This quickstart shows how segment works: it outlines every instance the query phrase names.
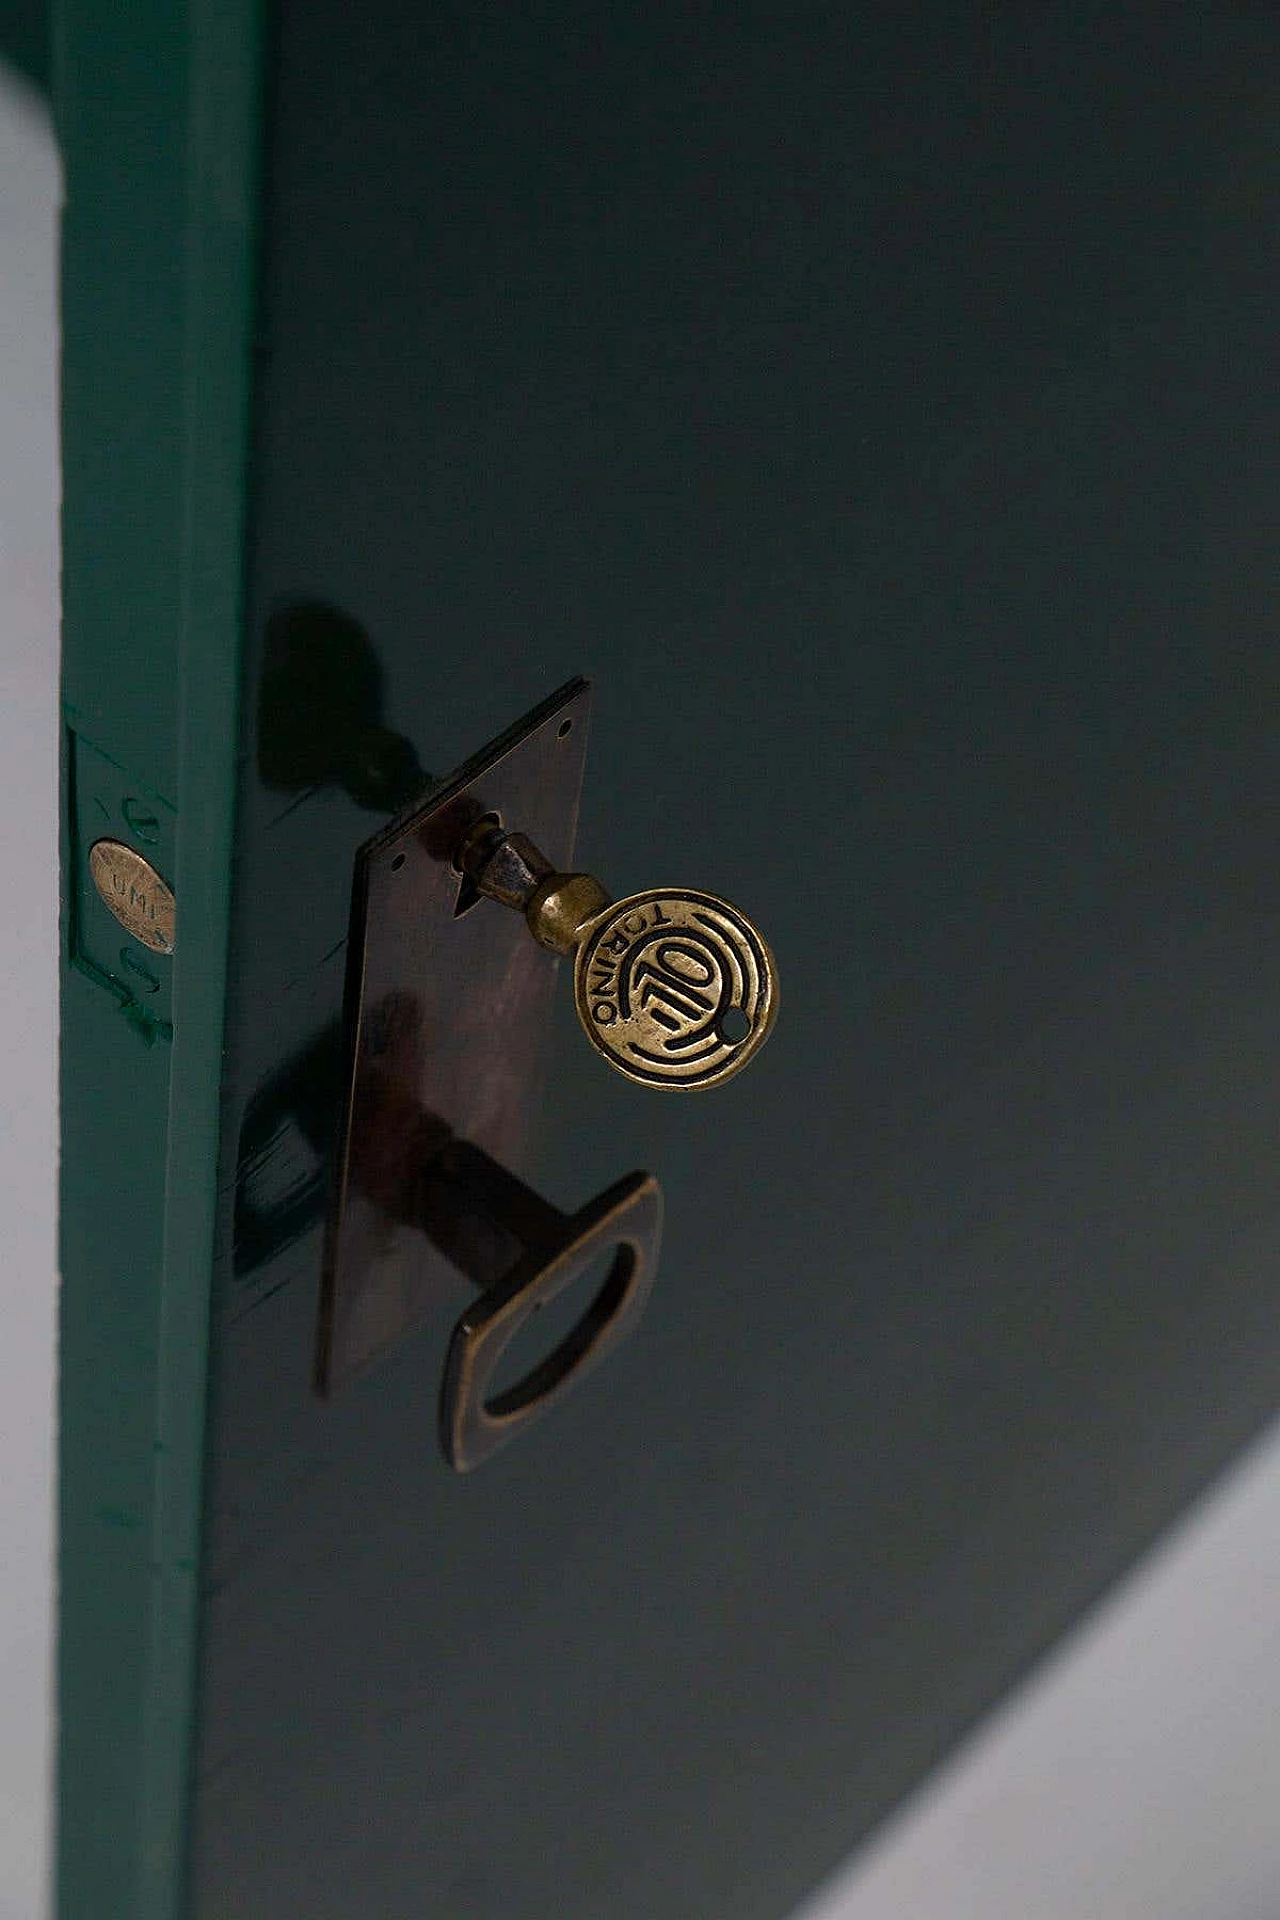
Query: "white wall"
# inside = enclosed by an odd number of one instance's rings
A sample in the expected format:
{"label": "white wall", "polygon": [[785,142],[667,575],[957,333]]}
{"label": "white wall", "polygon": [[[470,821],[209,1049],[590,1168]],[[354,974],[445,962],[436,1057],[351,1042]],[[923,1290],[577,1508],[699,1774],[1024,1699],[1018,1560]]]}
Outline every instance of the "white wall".
{"label": "white wall", "polygon": [[55,269],[58,168],[46,116],[33,98],[0,75],[0,897],[6,905],[0,949],[0,1348],[0,1536],[0,1920],[38,1920],[46,1877],[48,1778],[51,1747],[53,1405],[55,1281],[56,731],[56,528]]}
{"label": "white wall", "polygon": [[[1280,1439],[1272,1437],[1232,1476],[797,1920],[1278,1920],[1280,1906]],[[52,1408],[54,1336],[56,715],[55,224],[59,175],[46,119],[29,96],[0,76],[0,893],[9,908],[0,953],[0,1258],[4,1302],[0,1345],[0,1920],[36,1920],[46,1873],[52,1585]]]}
{"label": "white wall", "polygon": [[1280,1905],[1280,1438],[1273,1432],[1076,1633],[797,1920],[1278,1920]]}

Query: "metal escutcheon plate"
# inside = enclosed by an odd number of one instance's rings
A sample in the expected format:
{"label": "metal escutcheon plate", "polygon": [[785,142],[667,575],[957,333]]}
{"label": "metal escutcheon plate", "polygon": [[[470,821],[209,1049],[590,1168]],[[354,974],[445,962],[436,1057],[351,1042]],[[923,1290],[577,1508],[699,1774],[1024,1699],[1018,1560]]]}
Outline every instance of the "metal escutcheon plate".
{"label": "metal escutcheon plate", "polygon": [[359,849],[354,877],[347,998],[348,1077],[328,1229],[316,1365],[318,1388],[331,1393],[438,1311],[457,1311],[460,1281],[457,1268],[422,1230],[422,1168],[442,1143],[453,1138],[472,1143],[518,1175],[528,1164],[530,1122],[537,1110],[557,963],[531,940],[522,918],[480,898],[454,867],[453,856],[469,827],[488,813],[528,828],[552,858],[568,866],[572,860],[589,715],[589,687],[574,680]]}

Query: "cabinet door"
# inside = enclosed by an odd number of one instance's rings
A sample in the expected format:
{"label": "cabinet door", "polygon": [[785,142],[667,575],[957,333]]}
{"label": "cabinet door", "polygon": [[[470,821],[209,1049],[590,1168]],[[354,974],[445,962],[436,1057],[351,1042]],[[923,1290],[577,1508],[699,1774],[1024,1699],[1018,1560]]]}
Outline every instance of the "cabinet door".
{"label": "cabinet door", "polygon": [[[1276,666],[1270,630],[1276,176],[1269,152],[1277,30],[1268,9],[910,8],[278,3],[262,53],[247,9],[153,9],[137,37],[82,0],[67,32],[69,460],[68,633],[138,697],[112,724],[71,720],[70,756],[90,747],[141,779],[154,735],[183,743],[147,788],[172,803],[178,922],[171,1039],[78,973],[108,1040],[68,1039],[71,1386],[68,1499],[95,1503],[69,1536],[66,1821],[98,1791],[133,1822],[77,1832],[150,1889],[145,1914],[319,1920],[781,1920],[1269,1416],[1280,1396],[1273,993]],[[680,880],[740,899],[773,942],[783,989],[776,1035],[741,1080],[688,1101],[626,1085],[582,1042],[562,980],[536,1134],[511,1169],[568,1209],[636,1165],[660,1176],[668,1203],[661,1276],[636,1338],[507,1450],[461,1478],[439,1455],[436,1406],[455,1311],[441,1311],[330,1401],[311,1391],[338,1092],[308,1073],[342,1029],[353,861],[407,791],[373,792],[351,743],[369,726],[442,775],[579,670],[595,684],[577,851],[620,892]],[[150,1279],[103,1365],[103,1301],[141,1267],[122,1223],[136,1221]],[[177,682],[133,680],[125,643],[182,644]],[[108,379],[74,301],[113,288]],[[262,1118],[300,1076],[314,1109],[304,1141]],[[127,1769],[77,1702],[109,1682]],[[167,332],[138,329],[139,282],[174,310]],[[117,464],[154,464],[145,513]],[[104,1619],[137,1653],[106,1670]],[[119,1587],[92,1595],[90,1543]]]}

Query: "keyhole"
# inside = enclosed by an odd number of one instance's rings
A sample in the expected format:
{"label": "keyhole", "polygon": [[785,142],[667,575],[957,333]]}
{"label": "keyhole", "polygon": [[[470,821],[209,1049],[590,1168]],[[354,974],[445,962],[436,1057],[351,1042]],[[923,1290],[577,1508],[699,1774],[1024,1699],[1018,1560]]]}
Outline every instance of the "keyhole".
{"label": "keyhole", "polygon": [[[458,893],[455,903],[453,916],[456,920],[471,910],[483,897],[475,881],[469,873],[461,871]],[[501,823],[500,816],[494,812],[481,817],[472,830],[473,833],[486,826],[500,827]],[[455,858],[455,871],[458,863]]]}

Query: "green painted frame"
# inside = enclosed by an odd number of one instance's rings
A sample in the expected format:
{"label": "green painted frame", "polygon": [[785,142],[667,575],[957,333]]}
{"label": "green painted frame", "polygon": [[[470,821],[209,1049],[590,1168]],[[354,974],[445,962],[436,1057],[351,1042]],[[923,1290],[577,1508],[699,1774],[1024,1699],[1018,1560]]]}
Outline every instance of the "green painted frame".
{"label": "green painted frame", "polygon": [[[181,1911],[194,1689],[210,1284],[213,1253],[226,948],[231,877],[243,556],[248,490],[262,45],[261,0],[146,0],[124,9],[101,0],[60,0],[54,23],[54,103],[65,171],[62,265],[63,627],[64,762],[60,1395],[60,1579],[57,1912],[67,1920],[173,1920]],[[123,780],[174,808],[173,881],[180,905],[171,1040],[130,1015],[130,994],[76,960],[74,906],[94,822],[77,818],[69,783],[77,734],[117,765]]]}

